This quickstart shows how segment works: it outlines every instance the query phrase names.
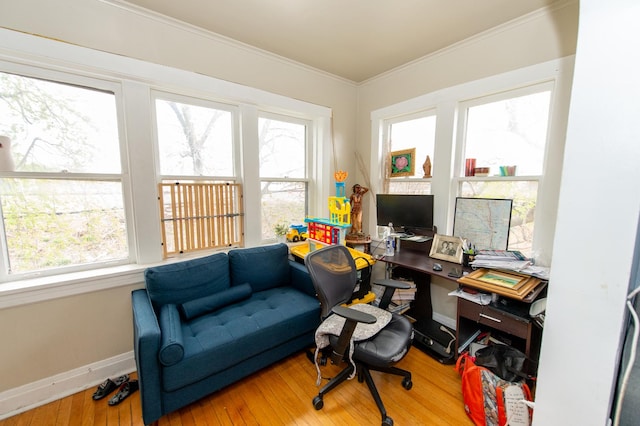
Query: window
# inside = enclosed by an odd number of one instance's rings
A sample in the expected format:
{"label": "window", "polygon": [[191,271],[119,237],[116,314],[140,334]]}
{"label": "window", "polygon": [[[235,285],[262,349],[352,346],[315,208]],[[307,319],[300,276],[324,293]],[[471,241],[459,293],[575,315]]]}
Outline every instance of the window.
{"label": "window", "polygon": [[270,115],[263,113],[259,118],[259,170],[261,186],[261,207],[262,239],[271,239],[275,237],[274,226],[279,225],[288,225],[294,223],[302,223],[307,214],[308,196],[308,157],[307,159],[310,123],[305,121],[287,117]]}
{"label": "window", "polygon": [[1,276],[5,277],[47,270],[82,269],[83,265],[124,262],[128,259],[129,251],[124,204],[119,133],[116,105],[115,87],[105,82],[85,79],[68,84],[8,73],[0,73],[0,134],[8,137],[11,143],[0,147],[3,167],[0,177],[0,202],[2,213],[0,246],[3,252]]}
{"label": "window", "polygon": [[157,136],[161,174],[165,177],[174,176],[185,178],[204,177],[222,179],[231,179],[235,178],[234,151],[234,115],[230,109],[215,103],[164,94],[155,101],[156,111]]}
{"label": "window", "polygon": [[[0,284],[0,293],[17,290],[14,301],[24,302],[22,295],[31,292],[38,301],[59,296],[63,286],[65,294],[80,294],[96,287],[76,284],[78,277],[89,276],[103,288],[123,284],[123,273],[130,284],[139,282],[139,270],[147,264],[161,262],[168,249],[178,253],[206,247],[216,249],[263,243],[262,217],[303,221],[308,208],[319,211],[324,204],[309,170],[318,171],[320,159],[328,157],[331,109],[199,74],[142,62],[23,34],[13,34],[0,42],[8,52],[0,62],[0,135],[11,141],[13,171],[8,170],[2,155],[10,147],[2,137],[0,151]],[[266,160],[261,176],[259,155],[266,155],[271,144],[276,158],[292,159],[293,169],[286,162]],[[191,221],[197,215],[195,226],[177,227],[161,236],[167,222]],[[258,128],[259,119],[263,119],[265,150],[261,151]],[[160,195],[177,196],[174,205],[158,202]],[[284,115],[262,114],[256,104]],[[92,271],[72,278],[65,274],[80,271]],[[281,218],[281,205],[289,212],[300,211]],[[276,212],[264,214],[260,202]],[[290,144],[286,137],[293,136],[301,144]],[[171,208],[184,218],[166,214]],[[310,134],[320,141],[316,149]],[[39,290],[51,283],[58,283],[44,291]],[[161,243],[171,240],[174,248]]]}
{"label": "window", "polygon": [[421,113],[386,121],[388,153],[411,149],[415,149],[414,176],[391,177],[386,173],[384,193],[413,194],[431,194],[431,189],[430,177],[433,172],[432,166],[429,176],[425,177],[423,167],[428,155],[429,161],[433,166],[434,158],[434,153],[436,118],[434,114],[427,115]]}
{"label": "window", "polygon": [[513,199],[513,206],[509,239],[509,249],[521,251],[527,255],[531,255],[539,181],[543,173],[547,139],[551,91],[550,85],[538,85],[489,97],[481,98],[461,104],[464,116],[461,122],[466,125],[462,133],[464,147],[460,175],[465,175],[464,165],[467,159],[475,159],[475,168],[487,168],[486,177],[461,177],[459,181],[459,194],[464,197],[505,198]]}
{"label": "window", "polygon": [[169,94],[159,94],[155,102],[155,108],[159,161],[163,182],[158,189],[162,206],[160,217],[162,229],[162,238],[164,258],[174,254],[200,250],[243,245],[243,220],[242,187],[235,183],[234,138],[235,115],[229,107],[202,100]]}

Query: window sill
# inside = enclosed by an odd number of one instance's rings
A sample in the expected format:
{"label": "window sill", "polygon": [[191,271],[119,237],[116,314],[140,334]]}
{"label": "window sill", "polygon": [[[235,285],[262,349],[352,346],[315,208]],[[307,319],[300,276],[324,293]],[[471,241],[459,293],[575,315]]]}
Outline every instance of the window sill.
{"label": "window sill", "polygon": [[0,309],[9,308],[33,303],[120,287],[135,285],[139,285],[140,289],[144,287],[144,272],[147,268],[191,259],[205,256],[222,251],[229,251],[225,250],[206,250],[179,255],[156,263],[144,264],[130,264],[83,271],[59,275],[4,282],[0,284]]}
{"label": "window sill", "polygon": [[9,282],[0,284],[0,309],[13,307],[48,300],[82,294],[107,289],[138,284],[142,286],[144,281],[143,272],[149,265],[137,265],[133,264],[94,270],[84,271],[60,275]]}

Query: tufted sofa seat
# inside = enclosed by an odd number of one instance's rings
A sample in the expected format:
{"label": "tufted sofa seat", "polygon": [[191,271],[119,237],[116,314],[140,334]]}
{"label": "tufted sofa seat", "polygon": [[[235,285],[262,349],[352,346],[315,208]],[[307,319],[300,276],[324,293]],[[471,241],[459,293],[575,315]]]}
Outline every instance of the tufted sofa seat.
{"label": "tufted sofa seat", "polygon": [[270,246],[234,250],[201,258],[147,269],[145,273],[146,288],[133,291],[132,296],[134,331],[134,349],[140,385],[144,424],[153,423],[163,415],[176,410],[201,398],[295,352],[313,345],[314,333],[320,321],[319,304],[306,268],[288,259],[288,246],[279,244]]}

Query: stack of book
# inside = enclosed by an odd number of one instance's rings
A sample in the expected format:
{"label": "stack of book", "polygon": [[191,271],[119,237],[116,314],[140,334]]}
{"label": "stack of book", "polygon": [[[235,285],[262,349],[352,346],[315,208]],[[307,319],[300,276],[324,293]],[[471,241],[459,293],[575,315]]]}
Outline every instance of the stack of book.
{"label": "stack of book", "polygon": [[388,311],[401,313],[409,309],[411,303],[415,298],[416,290],[416,286],[413,281],[409,281],[402,279],[397,279],[409,283],[411,287],[408,289],[396,289],[392,298]]}

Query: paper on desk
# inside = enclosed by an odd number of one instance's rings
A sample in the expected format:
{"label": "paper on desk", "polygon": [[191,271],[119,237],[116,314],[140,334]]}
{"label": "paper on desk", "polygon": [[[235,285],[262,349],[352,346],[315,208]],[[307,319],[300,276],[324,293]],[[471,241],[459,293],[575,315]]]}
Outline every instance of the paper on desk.
{"label": "paper on desk", "polygon": [[482,268],[505,269],[510,270],[518,272],[527,267],[531,265],[530,261],[524,260],[499,260],[481,259],[477,259],[470,263],[471,266],[475,268]]}
{"label": "paper on desk", "polygon": [[491,301],[491,294],[480,293],[472,294],[464,291],[460,288],[459,288],[447,294],[450,296],[457,296],[481,305],[488,305]]}
{"label": "paper on desk", "polygon": [[508,270],[528,275],[534,276],[543,280],[548,280],[550,269],[547,267],[533,265],[530,261],[505,261],[507,260],[494,261],[483,259],[477,259],[470,263],[473,268],[483,268]]}

